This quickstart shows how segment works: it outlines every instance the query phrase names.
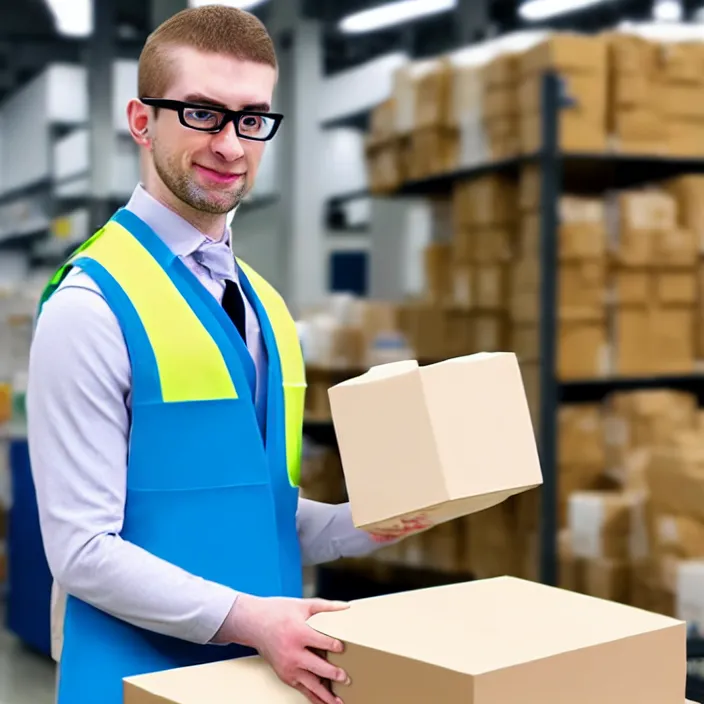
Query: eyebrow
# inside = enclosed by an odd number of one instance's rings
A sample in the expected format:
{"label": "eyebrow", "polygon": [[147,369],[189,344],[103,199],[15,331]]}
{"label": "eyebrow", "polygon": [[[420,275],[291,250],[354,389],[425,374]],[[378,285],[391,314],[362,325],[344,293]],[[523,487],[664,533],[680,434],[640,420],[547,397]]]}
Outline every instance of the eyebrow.
{"label": "eyebrow", "polygon": [[[200,104],[215,108],[219,108],[225,110],[231,110],[228,106],[203,94],[196,93],[187,95],[184,99],[185,102]],[[270,112],[271,108],[269,104],[265,102],[257,103],[245,105],[241,110],[245,110],[259,112]]]}

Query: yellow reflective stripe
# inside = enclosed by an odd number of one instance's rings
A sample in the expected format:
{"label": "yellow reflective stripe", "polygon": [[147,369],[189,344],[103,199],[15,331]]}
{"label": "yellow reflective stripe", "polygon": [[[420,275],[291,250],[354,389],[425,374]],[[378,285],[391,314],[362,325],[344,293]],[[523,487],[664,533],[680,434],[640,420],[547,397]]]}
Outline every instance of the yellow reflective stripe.
{"label": "yellow reflective stripe", "polygon": [[302,432],[304,413],[306,382],[304,361],[295,323],[282,297],[268,282],[245,263],[238,259],[238,265],[245,273],[266,311],[272,326],[281,365],[284,397],[287,466],[290,484],[298,486],[300,479],[302,444]]}
{"label": "yellow reflective stripe", "polygon": [[237,394],[225,361],[216,343],[171,280],[166,272],[136,238],[117,222],[111,221],[105,226],[103,236],[96,239],[80,256],[86,256],[98,262],[114,277],[130,300],[142,322],[156,358],[164,402],[178,402],[237,398]]}

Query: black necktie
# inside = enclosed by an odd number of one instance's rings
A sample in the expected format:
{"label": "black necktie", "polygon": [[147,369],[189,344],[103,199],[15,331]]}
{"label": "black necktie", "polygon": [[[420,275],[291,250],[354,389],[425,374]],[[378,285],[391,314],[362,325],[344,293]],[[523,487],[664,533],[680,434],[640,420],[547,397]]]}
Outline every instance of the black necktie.
{"label": "black necktie", "polygon": [[231,280],[225,280],[225,289],[222,300],[222,306],[225,311],[236,327],[246,345],[245,305],[242,293],[237,283]]}

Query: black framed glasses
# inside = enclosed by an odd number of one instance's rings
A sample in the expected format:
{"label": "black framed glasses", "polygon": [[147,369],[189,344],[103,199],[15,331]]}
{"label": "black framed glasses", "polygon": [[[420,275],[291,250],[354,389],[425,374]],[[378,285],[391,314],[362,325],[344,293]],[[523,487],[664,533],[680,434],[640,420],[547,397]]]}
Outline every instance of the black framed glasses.
{"label": "black framed glasses", "polygon": [[192,103],[174,100],[150,98],[140,98],[141,102],[149,106],[173,110],[178,113],[181,124],[191,129],[212,133],[220,132],[229,122],[233,122],[238,138],[259,141],[268,141],[274,137],[284,117],[282,114],[247,110],[235,111]]}

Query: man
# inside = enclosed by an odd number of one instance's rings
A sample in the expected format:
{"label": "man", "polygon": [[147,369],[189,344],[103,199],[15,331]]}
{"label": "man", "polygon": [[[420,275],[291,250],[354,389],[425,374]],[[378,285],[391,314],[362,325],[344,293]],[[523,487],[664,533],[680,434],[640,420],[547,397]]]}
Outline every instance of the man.
{"label": "man", "polygon": [[54,276],[43,297],[31,353],[28,404],[30,450],[46,554],[60,596],[69,595],[56,616],[62,631],[58,704],[119,704],[122,700],[122,677],[260,652],[282,679],[317,704],[338,702],[323,680],[346,681],[346,674],[312,651],[338,651],[341,644],[314,631],[305,622],[313,612],[346,608],[340,604],[302,599],[302,565],[370,552],[380,542],[353,527],[348,505],[330,506],[298,499],[304,389],[304,366],[294,324],[281,298],[263,279],[231,254],[226,217],[253,186],[265,143],[274,136],[282,118],[270,110],[278,73],[271,37],[254,16],[232,8],[209,6],[177,13],[149,37],[139,61],[139,96],[126,108],[132,136],[141,149],[142,181],[127,204]]}

